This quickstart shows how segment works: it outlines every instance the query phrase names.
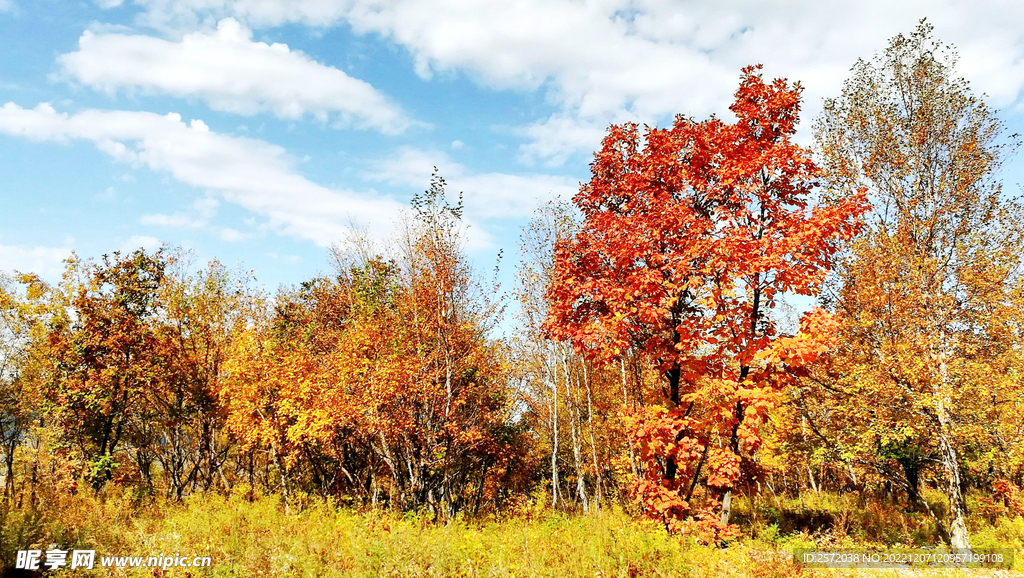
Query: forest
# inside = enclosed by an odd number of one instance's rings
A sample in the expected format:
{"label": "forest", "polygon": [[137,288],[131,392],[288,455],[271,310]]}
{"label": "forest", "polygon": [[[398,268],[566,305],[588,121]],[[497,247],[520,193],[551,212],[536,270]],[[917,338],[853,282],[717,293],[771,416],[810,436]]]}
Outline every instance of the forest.
{"label": "forest", "polygon": [[[668,127],[612,125],[592,158],[590,178],[572,199],[544,204],[522,232],[515,287],[498,287],[496,274],[476,268],[466,254],[462,201],[437,171],[384,243],[365,230],[338,240],[330,254],[330,273],[266,294],[247,270],[197,261],[183,248],[110,253],[94,260],[70,254],[56,283],[22,270],[0,273],[0,567],[13,573],[17,550],[90,548],[120,556],[162,552],[213,557],[209,569],[105,569],[110,575],[185,576],[741,576],[854,575],[800,566],[790,553],[796,548],[1005,548],[1024,553],[1024,212],[1014,190],[1000,181],[1000,167],[1021,142],[955,70],[958,55],[923,23],[851,68],[841,94],[826,100],[805,145],[797,142],[802,85],[764,78],[758,65],[742,69],[729,118],[677,116]],[[64,567],[54,575],[96,575]]]}

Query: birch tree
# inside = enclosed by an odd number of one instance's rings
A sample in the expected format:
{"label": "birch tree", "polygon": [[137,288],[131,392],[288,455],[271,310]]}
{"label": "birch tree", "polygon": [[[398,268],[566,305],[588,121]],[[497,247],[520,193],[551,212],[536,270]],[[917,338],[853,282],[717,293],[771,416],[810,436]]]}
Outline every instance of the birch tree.
{"label": "birch tree", "polygon": [[912,35],[893,37],[886,51],[870,61],[857,61],[840,97],[826,101],[815,129],[828,196],[839,199],[866,188],[873,206],[863,235],[855,242],[840,271],[840,289],[831,297],[842,318],[840,351],[830,360],[832,370],[820,376],[819,404],[838,406],[847,440],[862,453],[873,449],[883,459],[903,460],[908,494],[915,496],[919,463],[939,465],[949,508],[947,541],[955,548],[969,548],[964,480],[974,461],[997,444],[999,416],[1019,394],[1020,256],[1024,218],[1017,203],[1006,198],[995,176],[1003,158],[1015,144],[1015,137],[1003,139],[1003,126],[994,113],[954,71],[957,54],[932,38],[932,27],[922,20]]}

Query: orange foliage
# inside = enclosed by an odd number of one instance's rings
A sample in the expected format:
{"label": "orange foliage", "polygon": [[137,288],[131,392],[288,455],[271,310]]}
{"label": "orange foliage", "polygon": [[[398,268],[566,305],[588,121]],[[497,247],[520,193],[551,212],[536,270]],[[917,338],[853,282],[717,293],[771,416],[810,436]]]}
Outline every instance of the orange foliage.
{"label": "orange foliage", "polygon": [[857,231],[857,216],[867,208],[862,192],[830,205],[812,206],[807,200],[819,174],[807,151],[791,142],[798,116],[800,88],[779,80],[766,85],[753,67],[745,68],[732,110],[739,120],[732,125],[715,118],[698,122],[679,116],[672,128],[641,131],[632,124],[611,127],[592,165],[593,178],[573,199],[585,218],[580,230],[557,245],[553,282],[547,294],[551,304],[545,327],[553,338],[571,341],[578,351],[599,362],[616,358],[631,349],[650,358],[665,375],[667,406],[637,415],[632,432],[646,467],[635,491],[650,514],[677,528],[679,520],[697,511],[690,502],[701,474],[712,497],[726,498],[722,523],[727,522],[729,493],[744,474],[760,443],[759,429],[782,387],[829,343],[830,317],[819,310],[807,314],[797,336],[780,336],[769,314],[783,293],[811,295],[818,291],[840,243]]}
{"label": "orange foliage", "polygon": [[458,247],[455,229],[461,208],[443,205],[443,181],[436,179],[427,197],[419,201],[417,218],[405,243],[409,250],[401,265],[378,257],[360,260],[339,270],[337,277],[306,282],[298,292],[280,295],[276,314],[241,340],[231,363],[231,378],[222,391],[231,429],[246,445],[269,447],[286,493],[291,479],[309,479],[321,493],[352,496],[370,503],[385,501],[406,509],[426,505],[445,518],[466,507],[478,507],[481,499],[494,499],[498,489],[493,479],[505,475],[508,462],[520,451],[513,446],[517,434],[508,426],[512,400],[504,382],[507,369],[503,348],[486,337],[493,306],[473,294],[476,289]]}

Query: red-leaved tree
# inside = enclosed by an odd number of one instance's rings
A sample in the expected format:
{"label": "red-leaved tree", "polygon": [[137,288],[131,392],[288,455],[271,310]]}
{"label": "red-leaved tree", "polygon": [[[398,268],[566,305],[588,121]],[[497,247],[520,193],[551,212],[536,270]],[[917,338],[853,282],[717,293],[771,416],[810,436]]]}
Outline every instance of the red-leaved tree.
{"label": "red-leaved tree", "polygon": [[766,84],[757,67],[744,68],[731,110],[738,120],[731,124],[714,117],[699,123],[679,115],[671,128],[641,130],[634,124],[612,126],[592,164],[592,178],[573,198],[584,219],[577,233],[558,242],[546,329],[554,339],[568,340],[595,362],[610,361],[631,350],[651,359],[664,374],[666,404],[640,412],[632,421],[632,437],[640,449],[644,472],[635,490],[648,514],[664,521],[670,529],[682,529],[689,518],[716,529],[728,525],[732,491],[742,479],[756,476],[755,456],[761,441],[759,432],[781,389],[829,344],[833,322],[827,313],[816,309],[805,314],[795,335],[782,335],[770,314],[783,294],[816,295],[842,241],[855,234],[866,203],[863,193],[826,205],[813,205],[810,197],[820,175],[807,150],[791,142],[799,112],[801,87],[782,79]]}

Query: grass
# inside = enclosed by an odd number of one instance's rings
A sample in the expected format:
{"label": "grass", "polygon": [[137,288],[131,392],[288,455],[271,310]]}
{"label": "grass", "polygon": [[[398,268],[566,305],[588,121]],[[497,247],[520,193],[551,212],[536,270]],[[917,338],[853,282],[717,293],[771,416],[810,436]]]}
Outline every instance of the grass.
{"label": "grass", "polygon": [[[182,503],[147,502],[143,504],[115,491],[102,500],[81,496],[55,497],[36,512],[0,511],[0,566],[13,564],[15,550],[33,547],[45,550],[53,543],[64,549],[94,549],[101,555],[144,556],[163,554],[212,557],[212,567],[200,570],[172,568],[164,574],[148,569],[124,569],[101,574],[116,576],[318,577],[423,576],[500,576],[617,577],[640,576],[751,577],[818,576],[908,576],[894,571],[813,571],[794,566],[787,555],[796,547],[841,547],[913,544],[904,537],[927,536],[928,529],[912,515],[875,505],[863,507],[850,497],[829,495],[755,503],[754,509],[739,507],[738,516],[750,528],[747,536],[724,548],[699,544],[690,538],[669,535],[656,523],[635,519],[614,507],[589,515],[568,515],[529,505],[502,519],[457,519],[447,525],[435,524],[428,516],[381,511],[360,511],[319,500],[310,500],[304,509],[285,511],[278,496],[265,496],[252,501],[216,495],[194,496]],[[978,546],[1024,547],[1024,519],[1017,518],[975,528],[971,541]],[[1018,575],[985,571],[930,571],[929,576]],[[876,522],[904,529],[866,528],[862,525]],[[813,522],[812,527],[798,527],[802,520]],[[102,575],[94,571],[78,573],[83,576]],[[903,538],[885,543],[899,533]],[[76,576],[66,569],[59,575]]]}

